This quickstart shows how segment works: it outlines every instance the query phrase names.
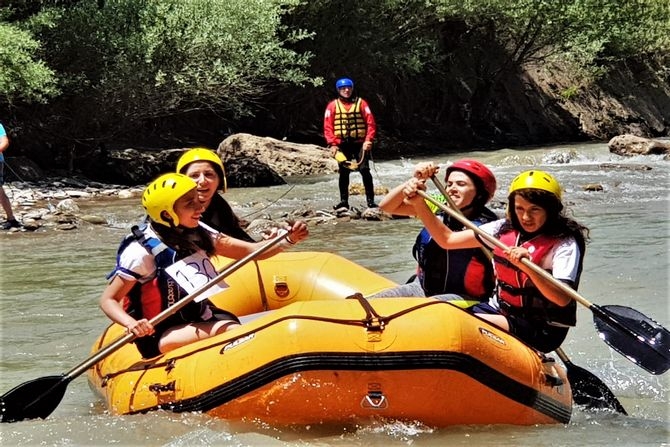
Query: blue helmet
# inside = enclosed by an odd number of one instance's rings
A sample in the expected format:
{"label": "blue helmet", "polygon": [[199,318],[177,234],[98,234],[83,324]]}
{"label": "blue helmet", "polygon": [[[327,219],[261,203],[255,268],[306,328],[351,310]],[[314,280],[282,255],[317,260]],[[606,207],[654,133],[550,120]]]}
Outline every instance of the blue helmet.
{"label": "blue helmet", "polygon": [[349,87],[353,89],[354,85],[353,81],[349,78],[342,78],[337,80],[335,86],[337,90],[344,87]]}

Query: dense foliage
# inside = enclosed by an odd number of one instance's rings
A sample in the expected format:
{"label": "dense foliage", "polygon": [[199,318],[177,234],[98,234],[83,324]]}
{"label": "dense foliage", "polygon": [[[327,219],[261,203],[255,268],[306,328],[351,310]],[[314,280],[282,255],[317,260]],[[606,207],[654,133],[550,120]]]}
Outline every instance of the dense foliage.
{"label": "dense foliage", "polygon": [[[24,130],[26,135],[85,152],[104,144],[172,144],[176,141],[201,142],[208,132],[215,143],[230,129],[257,130],[274,135],[318,135],[323,104],[332,93],[332,80],[348,74],[371,99],[388,135],[411,137],[420,129],[430,132],[448,122],[465,129],[493,123],[500,108],[490,100],[502,77],[519,72],[527,63],[568,63],[591,80],[619,61],[652,54],[666,54],[670,48],[670,6],[666,0],[248,0],[18,0],[0,10],[0,119]],[[494,131],[484,138],[495,140]]]}

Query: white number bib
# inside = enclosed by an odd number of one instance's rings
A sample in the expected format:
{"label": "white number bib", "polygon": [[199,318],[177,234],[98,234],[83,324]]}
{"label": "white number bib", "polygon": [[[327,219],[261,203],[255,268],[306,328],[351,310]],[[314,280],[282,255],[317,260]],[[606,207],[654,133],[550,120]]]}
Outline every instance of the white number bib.
{"label": "white number bib", "polygon": [[[165,269],[165,270],[189,295],[206,284],[218,274],[210,259],[202,253],[198,252],[176,262]],[[199,302],[230,287],[223,281],[223,280],[218,283],[213,285],[194,300]]]}

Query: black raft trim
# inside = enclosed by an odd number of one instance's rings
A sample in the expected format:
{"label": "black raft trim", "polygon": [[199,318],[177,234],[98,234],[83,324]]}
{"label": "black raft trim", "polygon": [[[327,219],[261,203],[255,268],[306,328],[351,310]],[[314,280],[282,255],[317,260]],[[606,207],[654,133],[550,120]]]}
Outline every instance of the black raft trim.
{"label": "black raft trim", "polygon": [[441,351],[413,351],[400,353],[350,354],[326,352],[322,353],[313,353],[284,357],[219,386],[199,396],[172,403],[149,408],[135,413],[141,413],[161,409],[176,412],[206,412],[285,376],[299,372],[325,370],[358,371],[390,371],[403,370],[446,369],[460,372],[514,401],[531,408],[561,423],[569,423],[572,408],[514,380],[491,367],[465,354]]}

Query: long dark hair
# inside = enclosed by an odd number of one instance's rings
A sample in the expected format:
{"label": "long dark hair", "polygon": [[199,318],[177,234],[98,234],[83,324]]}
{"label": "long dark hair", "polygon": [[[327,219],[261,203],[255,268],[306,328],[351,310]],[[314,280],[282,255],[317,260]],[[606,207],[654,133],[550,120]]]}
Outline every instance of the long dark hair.
{"label": "long dark hair", "polygon": [[187,228],[180,226],[167,226],[151,220],[151,226],[162,241],[169,247],[175,250],[182,257],[192,254],[201,249],[205,251],[209,257],[215,254],[215,249],[210,232],[199,226],[195,228]]}
{"label": "long dark hair", "polygon": [[559,238],[571,236],[575,238],[581,248],[590,240],[589,228],[567,216],[566,211],[563,205],[556,195],[547,191],[531,188],[517,190],[511,193],[508,198],[507,222],[503,226],[500,231],[501,233],[514,229],[522,232],[522,227],[514,211],[515,197],[518,195],[530,202],[543,208],[547,213],[547,219],[540,232],[547,235]]}

